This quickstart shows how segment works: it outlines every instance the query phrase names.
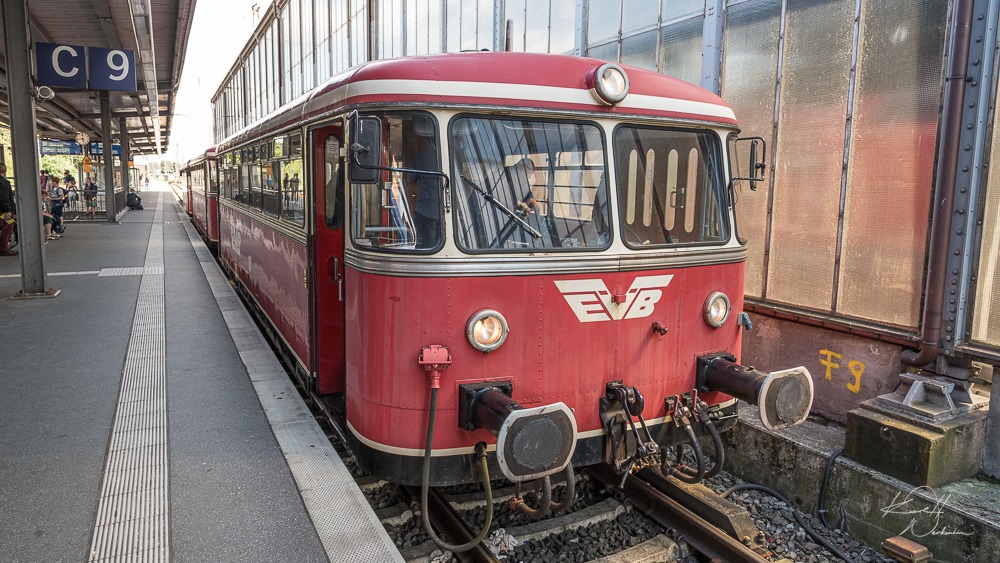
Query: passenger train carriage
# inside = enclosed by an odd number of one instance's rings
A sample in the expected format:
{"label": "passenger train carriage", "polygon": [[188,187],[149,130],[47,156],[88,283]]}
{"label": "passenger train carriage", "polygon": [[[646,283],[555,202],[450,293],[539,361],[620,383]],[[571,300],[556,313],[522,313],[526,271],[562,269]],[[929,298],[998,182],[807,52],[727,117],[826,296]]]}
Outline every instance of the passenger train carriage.
{"label": "passenger train carriage", "polygon": [[[733,424],[737,397],[759,405],[763,421],[772,428],[802,422],[812,405],[812,381],[804,367],[768,374],[738,365],[742,330],[751,326],[742,310],[745,245],[740,239],[735,206],[761,169],[762,140],[738,139],[735,115],[720,98],[693,85],[649,71],[571,56],[474,52],[372,62],[347,71],[218,146],[220,258],[304,383],[341,410],[343,431],[361,467],[392,482],[432,486],[484,480],[483,471],[519,482],[543,479],[576,466],[605,462],[623,473],[643,458],[713,435]],[[664,469],[692,480],[706,475],[699,448],[697,468],[663,456]]]}
{"label": "passenger train carriage", "polygon": [[186,205],[188,214],[192,217],[193,224],[213,249],[218,246],[218,178],[216,170],[216,148],[212,147],[186,164],[182,172],[187,187],[186,194]]}

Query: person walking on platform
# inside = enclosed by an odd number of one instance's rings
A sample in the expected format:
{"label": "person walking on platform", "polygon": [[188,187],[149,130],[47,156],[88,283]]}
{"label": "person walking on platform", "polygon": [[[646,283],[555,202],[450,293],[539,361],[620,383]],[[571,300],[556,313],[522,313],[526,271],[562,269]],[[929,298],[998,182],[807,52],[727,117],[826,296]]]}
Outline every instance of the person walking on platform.
{"label": "person walking on platform", "polygon": [[16,205],[12,187],[8,179],[6,178],[7,168],[5,164],[0,164],[0,256],[9,256],[18,255],[17,251],[10,248],[11,239],[15,228],[16,210]]}
{"label": "person walking on platform", "polygon": [[49,186],[48,198],[50,206],[49,211],[54,219],[54,223],[53,228],[56,233],[62,233],[65,229],[62,218],[63,209],[67,196],[67,192],[64,188],[60,187],[57,179],[50,177]]}

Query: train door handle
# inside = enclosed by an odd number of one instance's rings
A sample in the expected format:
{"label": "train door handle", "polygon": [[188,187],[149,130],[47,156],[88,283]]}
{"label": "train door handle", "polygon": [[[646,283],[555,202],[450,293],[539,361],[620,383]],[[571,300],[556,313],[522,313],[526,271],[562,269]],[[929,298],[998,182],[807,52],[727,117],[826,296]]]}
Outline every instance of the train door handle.
{"label": "train door handle", "polygon": [[327,262],[327,274],[331,282],[337,284],[338,296],[339,301],[343,302],[343,277],[340,271],[340,262],[338,256],[331,256]]}
{"label": "train door handle", "polygon": [[327,261],[327,275],[331,282],[336,283],[340,280],[339,263],[339,259],[335,256],[330,256]]}

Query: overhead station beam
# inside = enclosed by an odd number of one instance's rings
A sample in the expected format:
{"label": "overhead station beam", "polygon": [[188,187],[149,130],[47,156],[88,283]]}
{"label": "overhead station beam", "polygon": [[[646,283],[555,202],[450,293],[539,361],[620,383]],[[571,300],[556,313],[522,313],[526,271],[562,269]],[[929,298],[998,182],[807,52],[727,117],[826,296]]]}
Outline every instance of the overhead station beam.
{"label": "overhead station beam", "polygon": [[159,119],[158,96],[158,90],[156,78],[156,68],[155,51],[152,34],[153,28],[148,0],[129,0],[129,5],[133,22],[133,27],[141,65],[137,70],[137,74],[143,77],[143,82],[145,86],[152,120],[157,154],[161,154],[161,131]]}

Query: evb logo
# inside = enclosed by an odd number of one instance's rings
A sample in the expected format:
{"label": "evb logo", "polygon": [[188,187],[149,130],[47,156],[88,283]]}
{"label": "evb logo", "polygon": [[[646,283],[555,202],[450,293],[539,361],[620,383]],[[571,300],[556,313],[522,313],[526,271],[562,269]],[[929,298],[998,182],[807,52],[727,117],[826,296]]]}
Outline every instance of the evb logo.
{"label": "evb logo", "polygon": [[602,280],[598,279],[559,281],[554,282],[570,307],[581,322],[592,322],[644,318],[653,314],[657,302],[662,298],[663,292],[672,279],[674,275],[636,277],[621,302],[616,304],[610,291]]}

